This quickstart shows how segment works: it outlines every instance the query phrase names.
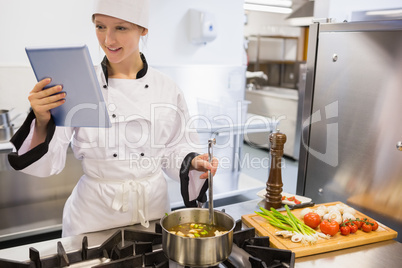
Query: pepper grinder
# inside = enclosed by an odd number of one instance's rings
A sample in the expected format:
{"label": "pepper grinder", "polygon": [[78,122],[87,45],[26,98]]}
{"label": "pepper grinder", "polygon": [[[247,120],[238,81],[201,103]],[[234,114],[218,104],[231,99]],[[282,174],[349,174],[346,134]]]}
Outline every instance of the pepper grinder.
{"label": "pepper grinder", "polygon": [[282,169],[282,160],[284,145],[287,139],[285,134],[280,133],[278,129],[277,132],[272,133],[269,135],[270,147],[271,162],[269,175],[268,180],[266,184],[266,188],[265,203],[264,205],[266,209],[270,209],[271,207],[276,209],[282,207],[282,194],[281,196],[283,186],[281,173]]}

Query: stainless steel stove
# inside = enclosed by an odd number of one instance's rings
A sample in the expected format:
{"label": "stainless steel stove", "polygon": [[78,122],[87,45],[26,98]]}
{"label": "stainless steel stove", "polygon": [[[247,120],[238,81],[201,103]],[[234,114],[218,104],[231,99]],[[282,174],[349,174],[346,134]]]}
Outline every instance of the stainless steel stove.
{"label": "stainless steel stove", "polygon": [[[155,227],[155,232],[125,229],[118,230],[107,239],[99,246],[89,248],[87,235],[83,237],[81,247],[67,253],[61,242],[57,242],[57,254],[49,256],[41,256],[40,252],[31,246],[29,249],[29,260],[25,261],[17,261],[5,259],[0,259],[0,267],[9,268],[32,268],[83,267],[104,268],[147,267],[151,268],[178,267],[184,267],[168,259],[165,255],[162,249],[162,238],[160,225],[156,222]],[[243,268],[266,267],[294,267],[295,258],[295,254],[288,250],[273,249],[269,247],[269,237],[256,237],[254,228],[242,229],[242,222],[238,219],[233,237],[233,247],[232,252],[228,259],[214,267],[239,267]]]}

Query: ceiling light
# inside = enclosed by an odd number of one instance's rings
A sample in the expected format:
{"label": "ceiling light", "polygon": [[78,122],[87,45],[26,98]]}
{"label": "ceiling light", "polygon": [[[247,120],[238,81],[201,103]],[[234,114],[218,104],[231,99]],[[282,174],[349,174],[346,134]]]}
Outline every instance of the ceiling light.
{"label": "ceiling light", "polygon": [[265,5],[257,4],[246,4],[246,2],[244,5],[244,9],[249,10],[256,11],[269,12],[286,14],[290,14],[292,11],[292,9],[287,7],[282,7]]}
{"label": "ceiling light", "polygon": [[269,6],[286,7],[292,7],[292,1],[290,0],[245,0],[244,2],[247,4],[265,5]]}

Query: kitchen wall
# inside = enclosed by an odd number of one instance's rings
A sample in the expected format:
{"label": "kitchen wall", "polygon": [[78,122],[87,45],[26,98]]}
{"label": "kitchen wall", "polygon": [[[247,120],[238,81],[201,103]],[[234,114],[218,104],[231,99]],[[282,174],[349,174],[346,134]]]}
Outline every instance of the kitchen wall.
{"label": "kitchen wall", "polygon": [[[97,43],[93,25],[90,18],[93,0],[34,0],[16,0],[12,1],[0,0],[0,55],[0,108],[14,108],[18,111],[26,111],[29,106],[27,99],[28,93],[36,81],[30,68],[28,59],[25,52],[25,47],[35,45],[56,45],[86,43],[95,64],[101,61],[103,54]],[[144,39],[143,47],[150,64],[155,65],[210,64],[215,65],[242,65],[244,11],[243,10],[243,0],[169,0],[151,0],[150,28],[148,37]],[[193,45],[188,40],[188,10],[192,8],[207,11],[214,15],[216,20],[217,36],[214,41],[205,45]],[[14,94],[4,94],[12,91]]]}
{"label": "kitchen wall", "polygon": [[16,0],[12,1],[0,0],[0,22],[2,26],[0,29],[1,46],[0,53],[0,63],[2,66],[7,65],[28,65],[29,63],[24,50],[26,46],[37,45],[68,44],[86,43],[95,51],[97,45],[92,23],[90,17],[92,4],[92,0],[87,0],[83,1],[75,0],[64,1],[58,0],[38,0],[34,1],[26,0]]}
{"label": "kitchen wall", "polygon": [[[150,33],[144,44],[144,51],[151,65],[173,78],[184,93],[191,115],[202,114],[206,112],[198,103],[206,101],[215,106],[210,109],[218,108],[222,113],[222,104],[223,100],[229,106],[235,106],[237,100],[244,100],[245,78],[245,69],[243,65],[244,47],[244,17],[243,0],[168,0],[151,0],[151,8],[153,12],[150,19]],[[215,20],[214,26],[217,32],[216,38],[212,41],[205,44],[193,44],[190,40],[190,10],[197,10],[205,12],[213,16]]]}
{"label": "kitchen wall", "polygon": [[[242,44],[244,15],[243,0],[168,0],[151,0],[150,29],[148,37],[145,41],[145,50],[153,54],[148,57],[150,62],[157,64],[165,63],[172,64],[240,64]],[[93,0],[80,1],[76,0],[38,0],[34,1],[26,0],[16,0],[12,1],[0,0],[0,22],[3,26],[0,30],[1,41],[0,60],[0,65],[14,65],[29,64],[24,50],[25,46],[36,45],[70,44],[83,43],[88,44],[91,55],[95,63],[100,61],[102,54],[98,45],[90,17],[92,9]],[[206,45],[193,45],[188,42],[189,9],[195,9],[209,12],[215,16],[218,33],[217,38],[212,42]]]}
{"label": "kitchen wall", "polygon": [[84,1],[72,0],[68,1],[52,0],[39,0],[35,1],[23,0],[8,1],[4,0],[0,0],[0,39],[0,108],[5,109],[15,108],[15,112],[25,112],[29,109],[28,94],[34,85],[36,81],[25,52],[25,46],[71,44],[86,43],[90,47],[92,56],[96,55],[97,45],[96,38],[90,18],[91,5],[92,1]]}
{"label": "kitchen wall", "polygon": [[[152,13],[150,23],[150,31],[148,39],[145,46],[145,52],[149,51],[148,59],[152,64],[161,65],[203,64],[224,65],[241,65],[242,61],[244,15],[243,0],[168,0],[151,0]],[[216,21],[217,35],[215,40],[205,45],[194,45],[189,42],[189,9],[194,9],[208,12],[213,15]]]}

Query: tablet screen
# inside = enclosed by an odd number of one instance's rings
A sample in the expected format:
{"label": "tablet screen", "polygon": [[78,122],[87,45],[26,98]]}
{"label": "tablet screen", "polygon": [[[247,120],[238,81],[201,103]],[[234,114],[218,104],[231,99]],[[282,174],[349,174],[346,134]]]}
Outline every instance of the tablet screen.
{"label": "tablet screen", "polygon": [[45,78],[51,78],[52,80],[48,87],[59,85],[63,85],[63,90],[66,94],[66,102],[62,105],[51,110],[52,116],[57,126],[82,127],[111,127],[111,125],[104,100],[88,49],[86,45],[79,46],[59,47],[27,47],[26,51],[37,80],[39,81]]}

